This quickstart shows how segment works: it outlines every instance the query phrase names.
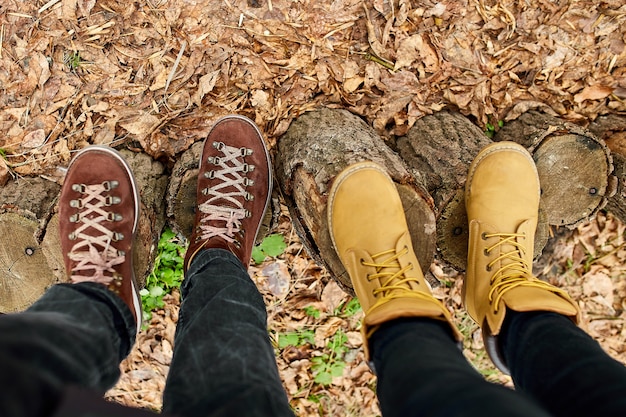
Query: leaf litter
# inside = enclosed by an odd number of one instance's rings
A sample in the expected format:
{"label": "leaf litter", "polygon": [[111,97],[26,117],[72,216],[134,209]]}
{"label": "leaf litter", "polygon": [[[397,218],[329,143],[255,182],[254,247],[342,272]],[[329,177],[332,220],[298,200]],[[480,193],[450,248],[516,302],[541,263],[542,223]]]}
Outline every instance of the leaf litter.
{"label": "leaf litter", "polygon": [[[386,1],[188,0],[57,0],[30,2],[4,0],[0,12],[0,118],[2,159],[0,182],[12,175],[43,175],[60,180],[59,167],[67,166],[72,154],[88,144],[122,145],[170,163],[195,142],[203,140],[215,119],[232,112],[250,116],[267,136],[270,149],[296,116],[320,106],[341,107],[361,116],[383,136],[404,134],[418,118],[449,106],[456,107],[483,128],[498,120],[512,120],[525,110],[538,107],[568,120],[584,124],[603,114],[626,111],[626,7],[621,0],[605,0],[597,3],[499,0]],[[326,272],[309,259],[285,219],[282,229],[289,246],[284,254],[249,269],[267,301],[270,329],[282,375],[293,407],[301,415],[379,415],[374,393],[376,379],[364,362],[358,331],[362,312],[345,314],[345,301]],[[585,311],[583,325],[614,358],[626,363],[624,316],[626,284],[624,277],[624,226],[612,217],[603,215],[562,238],[541,276],[568,289]],[[176,292],[165,297],[165,307],[154,314],[149,329],[140,333],[135,349],[122,365],[123,376],[108,398],[131,405],[157,409],[170,361],[179,300]],[[464,354],[491,380],[510,385],[510,380],[487,365],[477,328],[462,312],[460,290],[463,276],[435,262],[429,274],[438,297],[446,301],[466,335]],[[330,354],[329,341],[346,334],[341,376],[335,367],[328,385],[314,382],[312,360]],[[279,347],[280,334],[310,332],[315,336],[298,338],[297,346]],[[280,261],[272,288],[262,270]]]}

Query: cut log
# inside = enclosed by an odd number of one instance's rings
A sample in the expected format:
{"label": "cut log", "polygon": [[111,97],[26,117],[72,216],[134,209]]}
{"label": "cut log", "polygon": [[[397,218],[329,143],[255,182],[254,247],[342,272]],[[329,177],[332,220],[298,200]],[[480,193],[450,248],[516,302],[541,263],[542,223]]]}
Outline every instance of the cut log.
{"label": "cut log", "polygon": [[335,176],[349,165],[361,161],[372,161],[385,167],[395,183],[402,200],[416,254],[423,270],[427,272],[433,259],[435,247],[435,220],[433,202],[421,181],[409,172],[403,162],[365,122],[345,110],[320,109],[303,115],[293,122],[286,133],[279,139],[276,160],[276,175],[291,215],[294,227],[311,257],[321,265],[326,265],[330,273],[345,290],[352,292],[351,282],[331,243],[327,221],[327,198],[330,187]]}
{"label": "cut log", "polygon": [[[55,205],[60,189],[59,184],[37,177],[10,182],[0,189],[0,228],[5,236],[11,237],[0,242],[0,266],[2,274],[0,278],[0,312],[20,311],[26,308],[39,298],[50,285],[67,280],[61,252],[58,225],[58,209]],[[121,151],[133,171],[141,196],[141,212],[136,239],[133,263],[137,279],[141,287],[151,270],[159,237],[165,222],[165,210],[164,199],[167,177],[163,165],[144,154]]]}
{"label": "cut log", "polygon": [[600,116],[589,126],[589,130],[595,135],[606,143],[611,152],[613,160],[614,169],[613,173],[616,179],[616,191],[614,195],[609,198],[605,208],[622,221],[626,223],[626,122],[626,115],[615,115]]}
{"label": "cut log", "polygon": [[[435,203],[437,218],[437,246],[442,258],[456,268],[463,271],[466,267],[469,232],[467,216],[464,201],[464,189],[469,166],[480,150],[491,143],[490,139],[475,125],[462,115],[455,112],[443,111],[420,118],[404,137],[399,138],[396,142],[398,153],[408,166],[410,171],[418,178],[422,178]],[[548,229],[544,221],[540,221],[535,238],[535,254],[539,254],[547,239]]]}
{"label": "cut log", "polygon": [[40,243],[37,238],[40,234],[41,227],[47,223],[60,188],[56,183],[40,178],[21,178],[16,181],[10,181],[5,186],[0,188],[0,235],[4,238],[0,242],[0,312],[5,313],[23,310],[39,298],[48,287],[58,281],[47,261],[47,253],[50,249]]}
{"label": "cut log", "polygon": [[165,196],[168,180],[168,175],[163,164],[153,159],[145,153],[138,153],[124,150],[120,151],[132,169],[141,196],[141,214],[138,225],[137,235],[135,240],[133,265],[139,286],[143,288],[147,276],[151,273],[156,253],[158,241],[166,221],[165,208]]}
{"label": "cut log", "polygon": [[616,186],[611,155],[607,146],[591,132],[575,125],[536,111],[531,111],[506,124],[495,136],[495,141],[510,140],[519,143],[527,148],[532,154],[536,164],[540,179],[542,192],[542,205],[549,224],[572,228],[581,223],[594,218],[597,212],[605,206],[608,200],[615,192]]}

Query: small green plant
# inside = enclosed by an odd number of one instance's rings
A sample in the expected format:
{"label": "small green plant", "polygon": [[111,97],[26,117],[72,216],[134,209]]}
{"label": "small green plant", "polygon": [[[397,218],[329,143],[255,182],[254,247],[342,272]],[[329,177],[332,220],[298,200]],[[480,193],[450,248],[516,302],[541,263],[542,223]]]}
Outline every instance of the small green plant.
{"label": "small green plant", "polygon": [[74,51],[73,53],[65,55],[64,60],[65,64],[73,71],[74,71],[79,68],[82,62],[82,59],[79,51]]}
{"label": "small green plant", "polygon": [[327,414],[324,410],[328,405],[329,401],[329,397],[323,393],[312,393],[306,398],[310,401],[317,404],[317,410],[320,417],[327,415]]}
{"label": "small green plant", "polygon": [[306,306],[303,310],[307,316],[312,317],[315,319],[319,319],[320,317],[320,311],[316,308],[312,306]]}
{"label": "small green plant", "polygon": [[346,318],[351,317],[358,313],[362,309],[360,303],[357,298],[353,298],[348,301],[339,305],[334,312],[336,316],[340,316]]}
{"label": "small green plant", "polygon": [[491,124],[489,121],[486,125],[485,133],[489,138],[493,138],[496,132],[496,126],[499,128],[502,128],[504,124],[504,120],[499,120],[496,125]]}
{"label": "small green plant", "polygon": [[311,366],[314,376],[314,382],[323,385],[330,385],[333,378],[341,376],[346,365],[343,358],[349,349],[346,345],[348,340],[347,336],[342,330],[338,330],[329,341],[326,347],[329,353],[324,353],[320,356],[313,357],[311,360]]}
{"label": "small green plant", "polygon": [[303,329],[298,331],[279,334],[278,339],[278,346],[281,350],[289,346],[294,346],[296,347],[314,343],[314,332],[310,330]]}
{"label": "small green plant", "polygon": [[150,321],[152,310],[164,307],[163,297],[167,294],[171,293],[172,289],[179,288],[183,280],[183,257],[185,248],[176,236],[174,232],[169,229],[165,229],[162,234],[159,240],[157,250],[157,254],[152,272],[147,278],[145,288],[139,291],[142,299],[143,315],[144,321]]}
{"label": "small green plant", "polygon": [[253,247],[252,254],[252,258],[256,264],[260,264],[264,261],[266,257],[275,257],[280,255],[283,253],[287,246],[283,236],[280,234],[273,234],[265,237],[260,244]]}

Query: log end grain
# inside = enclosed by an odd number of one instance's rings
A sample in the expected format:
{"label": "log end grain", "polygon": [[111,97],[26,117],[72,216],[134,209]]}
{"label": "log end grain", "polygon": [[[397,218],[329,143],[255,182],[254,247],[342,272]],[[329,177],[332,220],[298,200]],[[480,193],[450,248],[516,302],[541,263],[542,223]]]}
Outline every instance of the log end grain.
{"label": "log end grain", "polygon": [[0,233],[3,237],[3,242],[0,246],[0,312],[5,313],[24,310],[39,298],[49,286],[58,281],[49,266],[43,250],[39,243],[35,238],[35,233],[38,227],[38,223],[16,213],[2,213],[0,217]]}

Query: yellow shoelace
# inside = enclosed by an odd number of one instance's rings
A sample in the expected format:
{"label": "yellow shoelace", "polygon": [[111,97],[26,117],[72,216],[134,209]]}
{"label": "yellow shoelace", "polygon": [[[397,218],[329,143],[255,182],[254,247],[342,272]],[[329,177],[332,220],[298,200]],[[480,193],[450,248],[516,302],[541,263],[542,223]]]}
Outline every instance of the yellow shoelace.
{"label": "yellow shoelace", "polygon": [[411,282],[423,287],[418,277],[409,277],[405,274],[414,268],[412,264],[402,267],[399,263],[398,258],[408,253],[408,248],[404,247],[401,251],[397,252],[393,249],[388,250],[372,255],[371,254],[372,262],[368,262],[361,260],[362,265],[376,268],[376,273],[368,274],[367,278],[371,281],[375,279],[379,279],[381,283],[380,288],[376,289],[373,293],[377,300],[371,308],[366,312],[366,316],[371,311],[394,299],[404,297],[411,297],[428,301],[437,300],[431,295],[423,290],[417,290],[411,287]]}
{"label": "yellow shoelace", "polygon": [[497,313],[499,304],[503,296],[509,291],[518,287],[532,287],[549,291],[567,298],[566,292],[534,277],[528,263],[524,258],[526,251],[525,246],[521,243],[517,241],[517,238],[525,238],[525,234],[515,233],[495,233],[482,235],[486,239],[497,237],[500,240],[485,250],[485,255],[489,255],[493,250],[503,245],[509,245],[514,246],[512,250],[501,254],[491,261],[487,266],[489,272],[498,262],[502,262],[502,266],[494,272],[490,280],[491,288],[488,294],[488,299],[494,308],[494,313]]}

